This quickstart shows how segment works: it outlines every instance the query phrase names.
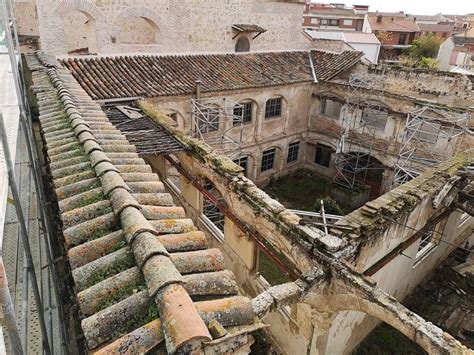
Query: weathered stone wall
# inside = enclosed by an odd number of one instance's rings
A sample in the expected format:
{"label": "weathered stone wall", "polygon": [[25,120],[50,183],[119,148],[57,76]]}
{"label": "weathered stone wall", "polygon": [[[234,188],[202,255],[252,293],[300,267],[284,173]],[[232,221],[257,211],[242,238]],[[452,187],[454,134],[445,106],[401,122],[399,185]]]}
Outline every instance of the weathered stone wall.
{"label": "weathered stone wall", "polygon": [[[380,66],[373,65],[368,68],[368,73],[373,76],[378,77],[383,76],[384,87],[385,91],[391,93],[428,101],[444,105],[464,107],[469,106],[472,95],[472,82],[464,75],[442,71],[435,71],[423,69],[401,68],[378,65]],[[360,65],[352,71],[357,72],[366,73],[367,69],[364,65]]]}
{"label": "weathered stone wall", "polygon": [[[242,142],[237,148],[231,144],[228,148],[227,155],[234,159],[238,157],[249,156],[249,163],[247,176],[259,184],[263,184],[273,177],[281,176],[302,165],[305,159],[306,139],[308,127],[308,114],[312,102],[311,93],[312,83],[306,83],[275,87],[203,94],[203,100],[207,97],[214,99],[224,98],[238,103],[251,101],[253,105],[253,111],[252,121],[243,125],[242,128],[236,127],[229,131],[229,136],[236,141]],[[191,131],[191,113],[192,109],[191,96],[171,98],[167,97],[148,99],[156,108],[167,114],[177,113],[178,128],[187,133]],[[281,117],[272,119],[265,119],[265,104],[267,100],[274,97],[281,97],[283,104]],[[272,148],[276,148],[275,164],[274,169],[264,172],[260,172],[262,152]],[[300,141],[300,147],[298,161],[290,163],[286,162],[289,143]],[[232,128],[232,123],[221,120],[220,125],[221,130],[226,130]],[[219,134],[210,132],[210,136]]]}
{"label": "weathered stone wall", "polygon": [[[143,52],[164,52],[168,53],[185,52],[233,52],[237,39],[233,39],[236,32],[230,27],[234,24],[253,24],[266,28],[266,32],[254,39],[255,33],[248,34],[252,51],[308,48],[309,41],[303,34],[300,26],[302,20],[303,6],[302,2],[257,0],[223,1],[174,0],[156,1],[139,0],[129,3],[115,0],[105,1],[81,0],[36,0],[38,9],[39,25],[43,48],[47,52],[59,55],[66,55],[68,50],[64,40],[69,32],[73,42],[79,41],[84,35],[77,30],[77,22],[68,18],[67,14],[78,10],[88,17],[91,27],[95,28],[96,39],[92,39],[89,47],[96,48],[98,53]],[[144,37],[143,33],[149,33],[149,24],[155,29],[154,38],[149,35]],[[123,33],[124,26],[129,28],[124,37]],[[137,20],[137,18],[147,19],[147,22]]]}

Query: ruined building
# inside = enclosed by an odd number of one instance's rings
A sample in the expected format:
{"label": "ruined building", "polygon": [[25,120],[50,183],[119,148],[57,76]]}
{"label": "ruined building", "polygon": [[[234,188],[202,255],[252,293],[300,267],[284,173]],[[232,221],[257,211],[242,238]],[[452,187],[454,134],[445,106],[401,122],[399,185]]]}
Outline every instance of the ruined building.
{"label": "ruined building", "polygon": [[[21,66],[34,123],[46,202],[38,208],[47,210],[51,226],[48,236],[54,262],[42,268],[58,275],[56,285],[41,285],[42,290],[54,289],[58,310],[44,309],[51,324],[36,343],[26,336],[23,346],[37,350],[48,346],[61,353],[131,354],[149,352],[222,354],[248,352],[265,337],[275,350],[285,354],[349,354],[380,321],[392,326],[426,351],[435,354],[467,354],[472,352],[455,338],[400,304],[404,297],[455,249],[473,241],[473,192],[472,81],[465,75],[370,65],[360,52],[314,50],[301,32],[302,3],[298,1],[262,1],[217,2],[173,1],[129,6],[115,1],[37,0],[35,6],[17,5],[17,13],[36,14],[41,51],[25,54]],[[333,198],[351,205],[353,211],[325,229],[304,220],[259,189],[269,181],[303,167],[332,180]],[[262,263],[270,263],[284,281],[272,286],[260,271]],[[84,32],[68,30],[85,26]]]}

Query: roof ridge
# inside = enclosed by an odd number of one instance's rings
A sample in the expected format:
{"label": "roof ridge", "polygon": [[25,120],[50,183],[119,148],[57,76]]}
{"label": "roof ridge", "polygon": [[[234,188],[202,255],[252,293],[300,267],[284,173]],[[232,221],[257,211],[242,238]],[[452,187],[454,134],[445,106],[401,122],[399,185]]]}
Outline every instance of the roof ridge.
{"label": "roof ridge", "polygon": [[[105,196],[110,199],[114,213],[120,220],[127,242],[143,272],[149,293],[155,300],[159,310],[161,325],[168,352],[173,353],[182,346],[196,340],[203,340],[210,341],[212,337],[189,295],[183,286],[184,280],[174,264],[165,248],[158,239],[150,236],[160,234],[155,228],[144,216],[141,211],[141,206],[130,193],[130,188],[122,178],[117,169],[103,152],[103,148],[98,142],[88,124],[77,109],[73,97],[58,73],[57,69],[44,62],[38,57],[44,66],[50,67],[46,72],[58,94],[59,99],[64,106],[66,115],[69,120],[77,138],[84,148],[96,175],[101,181]],[[155,272],[156,268],[166,269],[167,272]],[[177,331],[185,328],[186,332]]]}

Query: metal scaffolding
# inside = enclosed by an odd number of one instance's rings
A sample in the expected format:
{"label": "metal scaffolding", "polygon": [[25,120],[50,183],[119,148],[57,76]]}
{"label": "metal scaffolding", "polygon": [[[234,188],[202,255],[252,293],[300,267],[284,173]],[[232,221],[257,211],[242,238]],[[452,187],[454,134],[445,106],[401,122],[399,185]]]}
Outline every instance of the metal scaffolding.
{"label": "metal scaffolding", "polygon": [[336,172],[332,182],[351,190],[365,183],[367,176],[367,172],[371,169],[381,169],[376,166],[376,162],[371,156],[377,130],[385,127],[388,112],[381,102],[384,94],[384,76],[372,76],[365,74],[352,74],[349,79],[350,94],[343,111],[342,129],[340,135],[340,139],[337,147],[335,164]]}
{"label": "metal scaffolding", "polygon": [[[33,254],[39,252],[29,245],[34,243],[27,225],[31,222],[24,217],[29,214],[21,203],[25,191],[19,190],[16,182],[13,164],[8,145],[8,138],[2,117],[0,115],[0,128],[2,151],[8,171],[8,178],[19,226],[22,249],[19,253],[24,258],[22,263],[25,271],[22,281],[24,293],[22,297],[22,309],[17,311],[21,316],[22,329],[20,333],[22,345],[18,343],[15,338],[10,336],[9,340],[14,352],[18,353],[18,345],[22,348],[22,354],[40,349],[47,354],[53,353],[56,344],[61,344],[58,352],[67,353],[65,324],[60,321],[59,332],[53,327],[53,308],[57,307],[58,316],[61,320],[62,312],[59,277],[51,239],[52,233],[49,210],[47,206],[42,177],[42,172],[36,148],[31,114],[28,103],[22,64],[20,57],[20,48],[15,17],[11,0],[0,0],[0,30],[5,31],[1,43],[5,49],[11,65],[11,75],[19,109],[19,117],[20,129],[24,138],[28,160],[29,170],[28,175],[32,177],[34,184],[34,192],[37,208],[40,235],[44,237],[42,244],[47,261],[46,265],[41,264],[41,260],[33,259]],[[33,323],[39,324],[40,332],[41,346],[30,349],[26,334],[28,326],[35,327]],[[37,280],[42,279],[43,271],[46,271],[47,286],[41,284]],[[57,303],[53,305],[51,301],[54,297]],[[33,190],[26,191],[28,196]],[[39,264],[40,268],[35,267],[35,263]],[[54,295],[49,294],[52,288]],[[56,330],[56,337],[52,334]],[[1,254],[5,254],[5,248]],[[18,264],[20,257],[16,260]],[[6,264],[7,268],[12,266]]]}
{"label": "metal scaffolding", "polygon": [[192,99],[192,117],[191,136],[204,141],[210,145],[218,152],[227,156],[232,159],[239,157],[241,148],[243,129],[242,131],[244,106],[227,98],[207,98],[205,99]]}
{"label": "metal scaffolding", "polygon": [[398,159],[395,168],[395,175],[393,183],[394,187],[402,184],[412,179],[420,174],[427,168],[434,166],[452,156],[456,151],[456,146],[461,141],[463,134],[472,134],[468,129],[468,122],[471,116],[467,113],[451,111],[436,107],[423,106],[412,111],[407,115],[407,120],[405,125]]}

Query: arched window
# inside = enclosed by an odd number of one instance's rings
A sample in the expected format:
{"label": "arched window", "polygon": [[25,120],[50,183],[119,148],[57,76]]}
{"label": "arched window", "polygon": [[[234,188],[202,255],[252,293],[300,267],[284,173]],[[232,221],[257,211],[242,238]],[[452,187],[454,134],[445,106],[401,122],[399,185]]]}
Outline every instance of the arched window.
{"label": "arched window", "polygon": [[282,116],[282,101],[283,103],[282,97],[275,97],[270,99],[269,98],[266,102],[265,109],[265,120],[269,119],[278,118]]}
{"label": "arched window", "polygon": [[239,37],[236,43],[235,48],[235,52],[249,52],[250,50],[250,43],[247,37],[243,36],[241,37]]}
{"label": "arched window", "polygon": [[90,54],[97,53],[96,22],[90,15],[82,11],[75,10],[68,13],[64,18],[64,28],[67,50],[68,54]]}
{"label": "arched window", "polygon": [[135,16],[136,17],[131,17],[122,23],[118,37],[118,43],[127,44],[156,44],[157,42],[156,33],[158,28],[156,24],[151,20],[147,18],[143,17]]}

